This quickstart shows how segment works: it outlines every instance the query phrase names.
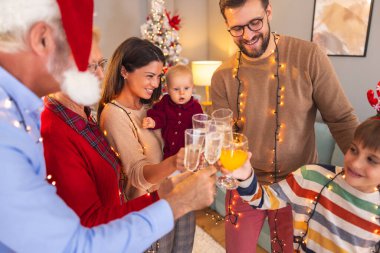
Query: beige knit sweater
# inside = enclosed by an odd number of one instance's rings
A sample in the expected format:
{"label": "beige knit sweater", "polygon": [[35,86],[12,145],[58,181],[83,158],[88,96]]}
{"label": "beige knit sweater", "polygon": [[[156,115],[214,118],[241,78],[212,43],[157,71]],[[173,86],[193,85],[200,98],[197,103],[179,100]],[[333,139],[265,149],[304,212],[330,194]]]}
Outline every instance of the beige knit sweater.
{"label": "beige knit sweater", "polygon": [[143,175],[143,167],[148,164],[156,164],[161,162],[163,156],[162,149],[163,142],[161,137],[160,130],[143,129],[141,126],[142,120],[144,118],[149,107],[145,105],[139,110],[133,110],[124,107],[115,101],[113,102],[125,109],[129,113],[130,119],[125,111],[112,104],[107,104],[103,109],[100,120],[100,127],[102,131],[106,131],[105,135],[111,146],[119,153],[122,163],[122,167],[128,178],[128,185],[126,191],[128,199],[132,199],[147,193],[148,189],[152,190],[153,185],[146,181]]}
{"label": "beige knit sweater", "polygon": [[[279,136],[281,140],[278,145],[278,159],[279,179],[283,178],[288,174],[302,165],[317,162],[317,154],[315,142],[314,124],[317,110],[321,112],[322,118],[328,125],[332,134],[343,152],[347,150],[353,137],[354,130],[358,124],[358,119],[354,114],[352,106],[347,99],[328,58],[315,44],[286,36],[281,36],[278,43],[279,61],[282,66],[279,74],[280,84],[284,89],[280,94],[284,103],[279,109],[278,116],[282,127]],[[273,182],[273,175],[274,167],[272,163],[274,155],[275,123],[275,116],[273,112],[276,105],[276,97],[277,79],[273,77],[276,71],[275,52],[270,57],[254,61],[242,57],[242,61],[239,76],[244,85],[243,89],[246,96],[242,99],[246,104],[242,114],[246,119],[243,129],[249,140],[249,146],[252,156],[251,162],[261,183],[268,183]],[[229,108],[233,110],[235,118],[237,114],[237,96],[238,82],[232,76],[233,68],[236,62],[236,54],[219,67],[212,78],[211,95],[214,109],[223,108]]]}

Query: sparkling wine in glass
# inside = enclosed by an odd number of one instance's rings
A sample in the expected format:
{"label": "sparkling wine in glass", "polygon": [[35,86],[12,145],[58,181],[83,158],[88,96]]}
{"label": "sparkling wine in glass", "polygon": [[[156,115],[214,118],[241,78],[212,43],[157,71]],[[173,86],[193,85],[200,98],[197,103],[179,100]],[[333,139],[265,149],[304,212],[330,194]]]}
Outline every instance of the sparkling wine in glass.
{"label": "sparkling wine in glass", "polygon": [[216,110],[212,112],[211,116],[213,120],[214,121],[218,123],[217,127],[219,132],[223,133],[224,137],[224,146],[228,144],[228,143],[232,138],[232,122],[233,122],[232,118],[233,114],[232,110],[231,110],[227,108],[222,108]]}
{"label": "sparkling wine in glass", "polygon": [[[203,113],[199,113],[201,114],[196,114],[192,116],[192,123],[193,129],[196,129],[204,133],[205,135],[209,130],[209,128],[212,121],[212,119],[210,115]],[[207,161],[201,159],[199,167],[201,168],[206,167],[207,167]],[[203,154],[204,152],[204,147],[203,145],[201,153]]]}
{"label": "sparkling wine in glass", "polygon": [[219,159],[220,157],[223,144],[224,137],[223,133],[222,133],[218,131],[218,126],[221,125],[217,122],[211,122],[209,130],[207,134],[206,132],[205,141],[205,147],[204,156],[207,162],[211,165],[215,164]]}
{"label": "sparkling wine in glass", "polygon": [[204,145],[205,137],[205,133],[197,129],[186,129],[185,132],[185,150],[184,165],[186,169],[190,171],[194,171],[197,170],[199,164],[200,158],[201,153]]}
{"label": "sparkling wine in glass", "polygon": [[201,114],[196,114],[192,116],[192,125],[193,129],[202,129],[205,133],[208,132],[209,128],[210,125],[212,120],[210,116],[207,114],[199,113]]}

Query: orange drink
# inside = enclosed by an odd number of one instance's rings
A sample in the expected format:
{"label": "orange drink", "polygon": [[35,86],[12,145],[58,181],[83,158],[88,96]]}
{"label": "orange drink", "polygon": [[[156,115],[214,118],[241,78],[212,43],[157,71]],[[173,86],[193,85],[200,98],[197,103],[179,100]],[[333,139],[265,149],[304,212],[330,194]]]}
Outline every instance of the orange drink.
{"label": "orange drink", "polygon": [[247,151],[246,150],[238,149],[237,150],[231,149],[222,149],[221,154],[220,161],[225,169],[226,169],[232,172],[233,171],[240,167],[246,162],[248,155]]}

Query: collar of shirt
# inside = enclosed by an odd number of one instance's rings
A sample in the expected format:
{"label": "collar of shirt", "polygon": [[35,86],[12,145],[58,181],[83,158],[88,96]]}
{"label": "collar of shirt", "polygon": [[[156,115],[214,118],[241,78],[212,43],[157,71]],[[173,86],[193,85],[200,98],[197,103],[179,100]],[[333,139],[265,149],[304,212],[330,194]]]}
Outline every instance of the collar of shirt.
{"label": "collar of shirt", "polygon": [[0,86],[4,89],[7,94],[13,98],[18,105],[20,109],[23,113],[27,113],[29,114],[35,112],[39,114],[42,110],[43,106],[42,100],[24,85],[4,69],[0,66]]}
{"label": "collar of shirt", "polygon": [[90,109],[85,107],[85,111],[87,116],[87,121],[81,117],[81,116],[67,108],[53,98],[49,96],[45,98],[45,106],[51,110],[57,113],[58,116],[75,129],[78,133],[82,133],[86,128],[87,126],[91,128],[96,127],[97,127],[96,123],[93,121],[92,117],[90,117],[88,113]]}
{"label": "collar of shirt", "polygon": [[190,99],[186,104],[177,104],[171,100],[170,96],[168,95],[164,95],[168,97],[168,103],[176,107],[185,109],[185,110],[192,106],[194,103],[194,99],[192,96]]}

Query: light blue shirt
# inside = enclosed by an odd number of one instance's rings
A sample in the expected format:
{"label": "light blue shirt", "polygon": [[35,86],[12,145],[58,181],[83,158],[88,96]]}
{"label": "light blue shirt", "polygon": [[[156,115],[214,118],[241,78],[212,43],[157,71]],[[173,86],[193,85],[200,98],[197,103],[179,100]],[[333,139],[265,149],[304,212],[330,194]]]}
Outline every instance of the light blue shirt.
{"label": "light blue shirt", "polygon": [[158,239],[170,231],[173,227],[174,222],[172,210],[166,200],[161,200],[146,208],[104,225],[88,229],[81,226],[79,218],[56,194],[55,187],[45,181],[45,164],[43,154],[43,147],[40,137],[40,113],[43,105],[42,100],[2,68],[0,66],[0,252],[26,252],[30,253],[53,252],[118,252],[142,252]]}

